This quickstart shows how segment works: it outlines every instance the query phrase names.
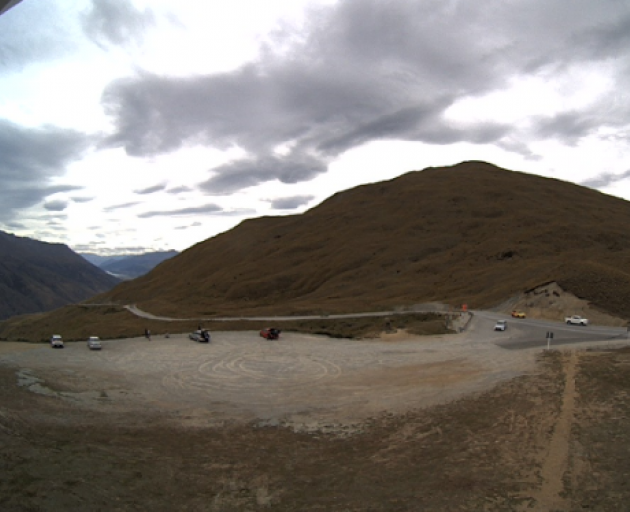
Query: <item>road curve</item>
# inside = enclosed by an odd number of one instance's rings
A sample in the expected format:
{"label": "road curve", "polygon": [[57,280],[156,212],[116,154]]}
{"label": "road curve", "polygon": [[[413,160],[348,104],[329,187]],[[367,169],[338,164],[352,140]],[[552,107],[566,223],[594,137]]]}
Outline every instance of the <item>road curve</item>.
{"label": "road curve", "polygon": [[406,311],[383,311],[343,314],[317,315],[281,316],[265,316],[249,317],[245,316],[233,317],[217,317],[195,318],[176,318],[154,315],[140,309],[135,305],[126,305],[123,307],[136,316],[147,319],[165,321],[233,321],[237,320],[268,321],[311,320],[320,319],[339,319],[369,317],[383,317],[387,316],[408,314],[437,312],[444,313],[433,308],[422,309],[422,308]]}
{"label": "road curve", "polygon": [[[469,321],[462,322],[462,331],[472,324],[477,332],[487,332],[490,340],[499,347],[510,350],[519,350],[546,346],[548,333],[553,333],[553,337],[550,341],[550,348],[578,343],[610,341],[615,342],[626,340],[630,334],[626,328],[599,326],[573,326],[562,323],[547,320],[515,319],[503,314],[480,310],[469,311]],[[272,322],[280,321],[303,320],[338,319],[369,317],[382,317],[407,314],[436,312],[443,313],[448,312],[438,310],[434,307],[424,308],[420,307],[405,311],[380,311],[344,314],[287,316],[225,317],[199,318],[176,318],[154,315],[140,309],[135,305],[126,305],[124,309],[141,318],[163,321],[226,321],[242,320]],[[508,320],[508,330],[500,336],[493,332],[494,323],[498,320]]]}

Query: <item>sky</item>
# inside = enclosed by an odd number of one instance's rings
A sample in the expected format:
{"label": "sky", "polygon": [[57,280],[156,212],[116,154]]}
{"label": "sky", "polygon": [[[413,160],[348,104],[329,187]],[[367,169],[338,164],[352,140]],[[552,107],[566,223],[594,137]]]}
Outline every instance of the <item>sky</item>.
{"label": "sky", "polygon": [[103,255],[186,248],[227,230],[250,217],[301,214],[342,189],[393,178],[409,171],[479,159],[505,168],[570,181],[630,200],[630,1],[614,0],[275,0],[24,0],[0,16],[0,230]]}

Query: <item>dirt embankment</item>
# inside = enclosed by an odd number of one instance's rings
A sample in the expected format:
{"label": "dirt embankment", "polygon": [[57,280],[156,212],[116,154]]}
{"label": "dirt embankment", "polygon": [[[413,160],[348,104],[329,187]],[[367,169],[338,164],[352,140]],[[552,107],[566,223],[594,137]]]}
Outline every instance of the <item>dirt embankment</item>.
{"label": "dirt embankment", "polygon": [[628,325],[628,320],[610,315],[598,309],[589,302],[563,290],[556,282],[546,284],[514,297],[498,306],[495,310],[508,314],[515,310],[525,312],[529,318],[557,321],[563,321],[566,316],[577,315],[587,318],[594,325],[616,326],[620,327]]}

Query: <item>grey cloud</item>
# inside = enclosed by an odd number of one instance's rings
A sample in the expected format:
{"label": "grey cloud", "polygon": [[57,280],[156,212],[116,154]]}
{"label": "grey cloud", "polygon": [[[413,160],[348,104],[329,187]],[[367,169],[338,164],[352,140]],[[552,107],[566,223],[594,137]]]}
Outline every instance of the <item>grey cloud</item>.
{"label": "grey cloud", "polygon": [[39,240],[53,239],[58,243],[63,243],[63,241],[68,235],[54,231],[40,230],[34,232],[32,238]]}
{"label": "grey cloud", "polygon": [[615,184],[616,183],[630,178],[630,170],[620,174],[615,174],[606,172],[598,175],[592,178],[582,181],[580,184],[587,187],[598,189],[604,188]]}
{"label": "grey cloud", "polygon": [[198,214],[210,213],[214,213],[221,212],[222,208],[214,204],[208,204],[208,205],[196,207],[190,207],[179,209],[173,210],[155,211],[151,211],[139,214],[138,217],[143,218],[149,218],[159,216],[174,216]]}
{"label": "grey cloud", "polygon": [[92,0],[91,8],[82,15],[82,23],[84,31],[95,43],[104,48],[107,44],[122,45],[142,42],[145,31],[155,25],[155,17],[151,9],[140,10],[135,8],[129,0]]}
{"label": "grey cloud", "polygon": [[10,220],[16,214],[16,210],[32,206],[40,202],[46,197],[56,192],[77,190],[82,187],[66,185],[49,185],[48,181],[52,178],[63,174],[67,164],[80,157],[89,145],[90,139],[84,135],[74,131],[48,126],[37,128],[29,128],[20,126],[5,120],[0,120],[0,183],[0,220]]}
{"label": "grey cloud", "polygon": [[271,200],[271,205],[274,209],[281,210],[289,210],[296,209],[303,205],[307,204],[314,199],[314,196],[297,196],[282,198]]}
{"label": "grey cloud", "polygon": [[193,223],[186,225],[179,226],[174,229],[180,230],[184,230],[187,229],[201,226],[203,224],[200,222],[193,222]]}
{"label": "grey cloud", "polygon": [[344,133],[340,136],[319,142],[318,150],[325,152],[338,152],[371,140],[380,139],[409,138],[410,134],[417,132],[421,124],[425,124],[429,120],[433,122],[438,122],[437,115],[443,108],[440,102],[436,102],[432,105],[419,105],[401,109],[396,112],[384,114]]}
{"label": "grey cloud", "polygon": [[249,159],[239,160],[213,169],[214,176],[199,185],[201,189],[210,195],[218,195],[229,194],[238,190],[276,179],[284,183],[290,184],[308,180],[325,171],[325,163],[318,159],[304,155],[291,155],[291,157],[284,157],[268,156],[257,159]]}
{"label": "grey cloud", "polygon": [[114,205],[104,208],[105,213],[106,212],[111,212],[116,210],[128,208],[142,203],[138,202],[130,202]]}
{"label": "grey cloud", "polygon": [[58,232],[62,231],[66,231],[66,229],[64,226],[57,224],[49,224],[47,227],[47,229],[52,230]]}
{"label": "grey cloud", "polygon": [[135,194],[143,195],[147,194],[151,194],[160,191],[164,190],[166,188],[166,184],[159,184],[157,185],[151,186],[143,189],[135,190],[134,191]]}
{"label": "grey cloud", "polygon": [[574,143],[581,138],[597,129],[602,124],[602,120],[595,117],[588,112],[564,112],[552,117],[540,118],[536,129],[539,136],[547,138],[554,137],[562,140],[568,143]]}
{"label": "grey cloud", "polygon": [[92,247],[88,244],[78,244],[72,246],[73,251],[74,251],[78,253],[89,253],[91,248]]}
{"label": "grey cloud", "polygon": [[517,139],[506,138],[506,139],[499,141],[496,145],[508,151],[516,153],[521,155],[528,160],[540,160],[541,156],[530,149],[529,146],[522,141]]}
{"label": "grey cloud", "polygon": [[[349,149],[374,140],[393,139],[442,144],[458,143],[493,144],[536,158],[524,141],[518,145],[512,141],[526,138],[512,126],[491,121],[464,128],[448,121],[443,113],[457,100],[486,94],[510,85],[513,77],[541,74],[598,58],[598,45],[608,49],[607,56],[630,64],[623,3],[605,0],[605,8],[586,0],[525,2],[490,0],[482,7],[472,2],[445,2],[441,0],[347,0],[316,12],[288,52],[276,54],[271,44],[263,49],[258,60],[231,72],[186,78],[164,77],[145,72],[110,84],[103,93],[103,106],[114,122],[115,131],[103,141],[104,147],[123,147],[129,155],[148,156],[173,151],[187,145],[204,144],[223,149],[235,145],[245,150],[250,158],[218,167],[201,188],[209,194],[224,194],[275,179],[289,184],[311,179],[326,170],[329,161]],[[591,112],[564,112],[552,119],[534,119],[531,133],[572,141],[590,132],[599,123],[621,123],[628,112]],[[274,148],[285,143],[293,149],[285,156],[274,154]],[[276,36],[285,47],[294,35],[285,31]]]}
{"label": "grey cloud", "polygon": [[66,209],[68,205],[68,202],[63,200],[52,200],[45,203],[44,204],[44,208],[49,211],[62,211]]}
{"label": "grey cloud", "polygon": [[[97,249],[97,254],[103,256],[110,256],[140,254],[148,252],[147,247],[133,246],[125,246],[121,247],[106,247]],[[106,243],[105,241],[95,241],[88,244],[73,246],[73,250],[76,252],[92,252],[93,246],[96,245],[102,245]]]}
{"label": "grey cloud", "polygon": [[16,222],[7,222],[3,224],[11,229],[15,229],[19,230],[26,229],[26,225],[22,224],[24,223]]}
{"label": "grey cloud", "polygon": [[35,218],[45,221],[50,221],[65,220],[69,217],[66,213],[48,213]]}
{"label": "grey cloud", "polygon": [[76,203],[84,203],[92,201],[95,198],[93,197],[71,197],[71,200]]}
{"label": "grey cloud", "polygon": [[606,23],[599,23],[585,28],[577,33],[572,39],[575,47],[579,48],[591,58],[601,58],[616,57],[630,49],[630,15],[626,12],[622,14],[617,11],[606,9],[609,14],[613,14],[615,18],[610,20]]}
{"label": "grey cloud", "polygon": [[180,193],[192,191],[192,188],[187,186],[177,186],[179,187],[175,187],[165,190],[167,193],[174,194],[178,194]]}

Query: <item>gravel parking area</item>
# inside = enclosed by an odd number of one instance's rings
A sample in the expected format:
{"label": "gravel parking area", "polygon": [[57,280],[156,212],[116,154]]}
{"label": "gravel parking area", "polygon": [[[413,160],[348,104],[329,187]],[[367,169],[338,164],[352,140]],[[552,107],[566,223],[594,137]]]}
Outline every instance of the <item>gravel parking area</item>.
{"label": "gravel parking area", "polygon": [[[265,341],[255,332],[214,332],[212,344],[194,343],[184,334],[168,338],[104,340],[102,351],[89,351],[84,341],[55,350],[46,345],[0,343],[0,510],[78,510],[331,511],[448,510],[617,510],[628,501],[626,457],[618,456],[628,450],[628,351],[609,351],[611,332],[589,331],[603,339],[549,352],[532,345],[547,326],[511,321],[507,332],[493,332],[494,317],[479,315],[463,334],[431,337],[411,337],[402,332],[373,340],[338,340],[286,332],[279,341]],[[525,348],[505,349],[510,343],[523,347],[523,340],[531,340]],[[575,336],[571,329],[565,329],[569,340]]]}
{"label": "gravel parking area", "polygon": [[264,424],[284,424],[299,430],[350,428],[352,424],[383,411],[399,412],[447,401],[468,392],[486,389],[496,383],[532,369],[535,351],[515,353],[499,348],[491,341],[498,336],[483,328],[481,338],[473,327],[467,334],[415,338],[400,332],[377,340],[335,340],[320,336],[286,333],[277,341],[262,340],[256,332],[215,332],[209,345],[188,340],[186,333],[166,337],[103,340],[103,351],[89,351],[85,343],[66,343],[66,348],[54,350],[47,346],[3,355],[0,364],[19,368],[20,384],[34,392],[53,396],[86,408],[96,408],[102,411],[159,413],[182,425],[209,426],[229,421],[258,421]]}

